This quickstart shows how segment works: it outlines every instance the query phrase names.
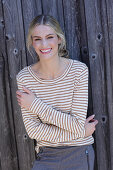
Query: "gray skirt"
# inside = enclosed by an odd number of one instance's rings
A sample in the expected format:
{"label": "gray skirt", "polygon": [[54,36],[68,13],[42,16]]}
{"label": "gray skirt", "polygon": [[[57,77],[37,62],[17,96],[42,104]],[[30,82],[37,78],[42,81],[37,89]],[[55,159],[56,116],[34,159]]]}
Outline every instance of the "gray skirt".
{"label": "gray skirt", "polygon": [[32,170],[93,170],[94,168],[94,150],[92,146],[93,145],[87,145],[83,146],[68,146],[50,147],[41,147],[39,153],[37,154],[37,158],[34,163]]}

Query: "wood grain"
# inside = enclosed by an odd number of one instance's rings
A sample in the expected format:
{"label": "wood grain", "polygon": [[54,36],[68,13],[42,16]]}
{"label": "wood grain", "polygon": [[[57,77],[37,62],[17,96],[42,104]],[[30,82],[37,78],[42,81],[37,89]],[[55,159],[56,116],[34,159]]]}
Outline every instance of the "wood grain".
{"label": "wood grain", "polygon": [[67,42],[67,47],[69,51],[70,58],[79,60],[87,64],[89,68],[89,100],[88,115],[95,114],[99,122],[96,129],[95,136],[95,152],[96,156],[95,163],[95,170],[113,170],[113,66],[113,21],[113,5],[112,0],[86,0],[35,0],[0,0],[0,40],[1,44],[0,49],[0,117],[1,115],[0,124],[0,169],[5,170],[30,170],[35,159],[34,141],[29,138],[26,132],[23,122],[21,112],[16,100],[16,92],[17,88],[16,79],[16,74],[24,67],[33,63],[37,62],[37,55],[31,56],[28,52],[26,46],[26,41],[29,25],[32,19],[36,16],[42,14],[52,15],[54,17],[58,20],[65,34]]}

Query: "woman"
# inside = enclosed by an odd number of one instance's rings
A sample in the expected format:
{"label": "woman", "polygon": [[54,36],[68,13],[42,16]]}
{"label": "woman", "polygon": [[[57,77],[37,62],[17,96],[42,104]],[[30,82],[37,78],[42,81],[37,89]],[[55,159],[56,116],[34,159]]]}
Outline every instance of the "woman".
{"label": "woman", "polygon": [[[53,17],[45,15],[40,15],[35,18],[31,23],[29,29],[27,41],[27,47],[32,55],[32,49],[34,49],[36,53],[39,60],[38,62],[23,69],[18,73],[17,78],[18,89],[17,94],[17,98],[18,102],[21,107],[23,119],[27,133],[31,139],[35,139],[37,143],[35,148],[37,153],[37,158],[35,162],[32,170],[69,170],[67,169],[76,170],[93,170],[94,160],[94,152],[92,146],[94,140],[92,136],[93,132],[95,131],[95,127],[98,121],[93,119],[95,115],[93,115],[86,119],[88,100],[88,69],[86,65],[78,61],[74,60],[68,58],[68,54],[66,48],[66,44],[64,35],[57,21]],[[89,121],[95,121],[91,123]]]}

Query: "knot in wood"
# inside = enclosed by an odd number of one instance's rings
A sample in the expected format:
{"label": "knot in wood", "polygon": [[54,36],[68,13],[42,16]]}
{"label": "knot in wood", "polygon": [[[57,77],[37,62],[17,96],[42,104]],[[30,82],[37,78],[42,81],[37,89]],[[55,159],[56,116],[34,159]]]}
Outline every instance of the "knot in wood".
{"label": "knot in wood", "polygon": [[102,115],[101,120],[102,124],[105,124],[107,120],[107,116],[106,115]]}
{"label": "knot in wood", "polygon": [[24,140],[27,140],[28,136],[27,138],[27,134],[24,134]]}
{"label": "knot in wood", "polygon": [[15,47],[13,51],[14,55],[17,55],[18,53],[18,49],[16,48]]}
{"label": "knot in wood", "polygon": [[0,20],[1,22],[0,23],[0,27],[4,27],[4,20],[2,19]]}
{"label": "knot in wood", "polygon": [[83,47],[82,51],[84,55],[87,55],[88,53],[87,47]]}
{"label": "knot in wood", "polygon": [[2,19],[1,18],[1,23],[4,24],[4,20]]}
{"label": "knot in wood", "polygon": [[95,54],[93,54],[91,55],[92,59],[96,59],[97,57],[97,55]]}
{"label": "knot in wood", "polygon": [[8,42],[11,38],[11,35],[10,34],[6,34],[5,38],[6,36],[6,40],[8,40]]}
{"label": "knot in wood", "polygon": [[97,36],[97,40],[100,41],[102,40],[102,34],[100,32]]}

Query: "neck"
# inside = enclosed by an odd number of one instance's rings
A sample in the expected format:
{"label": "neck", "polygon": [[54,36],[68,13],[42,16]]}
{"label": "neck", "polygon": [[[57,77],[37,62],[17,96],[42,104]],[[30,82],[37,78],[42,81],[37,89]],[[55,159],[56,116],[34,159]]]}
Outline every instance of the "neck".
{"label": "neck", "polygon": [[57,57],[55,58],[50,59],[52,60],[45,61],[45,62],[40,60],[39,63],[39,71],[42,75],[46,75],[51,78],[54,78],[56,75],[61,69],[61,64],[62,62],[61,57]]}

